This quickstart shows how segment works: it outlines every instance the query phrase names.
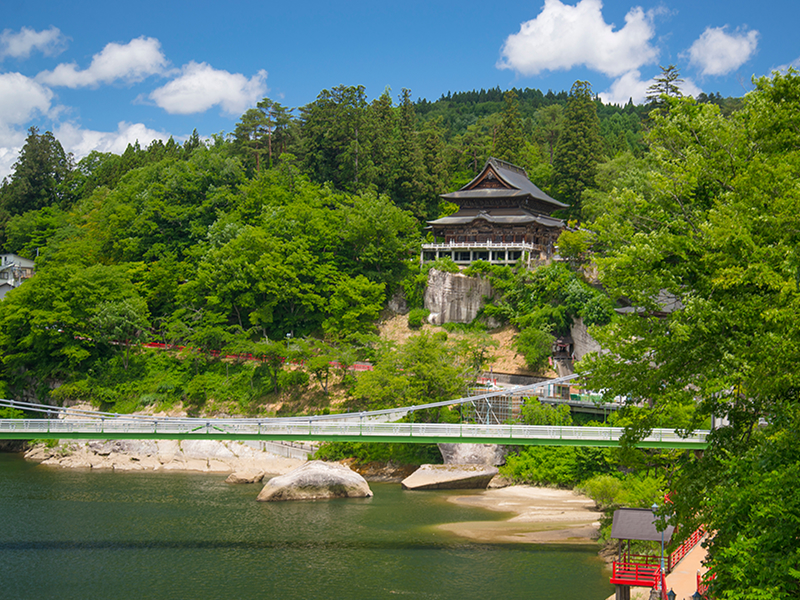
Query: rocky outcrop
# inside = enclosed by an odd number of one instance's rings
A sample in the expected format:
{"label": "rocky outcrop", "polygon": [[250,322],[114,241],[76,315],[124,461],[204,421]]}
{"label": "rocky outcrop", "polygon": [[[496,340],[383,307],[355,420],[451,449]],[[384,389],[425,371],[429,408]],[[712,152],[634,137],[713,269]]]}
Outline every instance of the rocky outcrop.
{"label": "rocky outcrop", "polygon": [[498,475],[498,469],[494,466],[474,464],[470,465],[423,465],[411,475],[402,481],[402,488],[409,490],[458,489],[485,489],[494,476]]}
{"label": "rocky outcrop", "polygon": [[571,330],[571,334],[573,341],[573,353],[576,360],[581,360],[587,354],[591,352],[602,352],[602,348],[598,342],[589,334],[588,329],[582,318],[578,317],[574,321]]}
{"label": "rocky outcrop", "polygon": [[311,461],[284,475],[269,480],[257,497],[257,501],[319,500],[325,499],[370,497],[374,495],[363,477],[342,464],[319,461]]}
{"label": "rocky outcrop", "polygon": [[225,483],[236,484],[247,484],[256,483],[262,481],[265,475],[264,471],[248,470],[242,470],[230,474],[225,481]]}
{"label": "rocky outcrop", "polygon": [[27,459],[41,462],[41,464],[66,468],[110,469],[120,471],[145,470],[174,470],[219,473],[230,473],[235,471],[248,470],[277,474],[286,473],[304,462],[300,460],[284,458],[263,450],[262,442],[234,442],[203,440],[110,440],[112,441],[64,442],[52,448],[39,444],[24,454]]}
{"label": "rocky outcrop", "polygon": [[417,469],[418,465],[399,464],[376,461],[365,463],[360,463],[354,458],[341,460],[340,462],[359,474],[368,482],[399,483]]}
{"label": "rocky outcrop", "polygon": [[484,302],[483,298],[493,296],[493,290],[488,280],[469,277],[456,273],[450,273],[431,269],[428,275],[428,280],[424,298],[424,307],[430,311],[428,319],[431,324],[438,325],[449,322],[466,323],[473,321]]}
{"label": "rocky outcrop", "polygon": [[475,464],[497,466],[505,463],[506,447],[494,444],[471,444],[463,443],[457,444],[441,443],[437,445],[446,465],[454,465]]}

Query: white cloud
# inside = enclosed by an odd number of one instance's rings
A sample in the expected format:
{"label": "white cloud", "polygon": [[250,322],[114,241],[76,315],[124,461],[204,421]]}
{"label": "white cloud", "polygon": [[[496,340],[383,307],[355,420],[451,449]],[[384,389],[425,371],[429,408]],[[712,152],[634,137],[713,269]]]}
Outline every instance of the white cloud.
{"label": "white cloud", "polygon": [[692,45],[688,51],[691,65],[699,67],[702,75],[725,75],[736,69],[749,60],[756,50],[759,36],[759,32],[755,30],[748,31],[737,29],[734,34],[727,34],[726,27],[714,28],[708,27]]}
{"label": "white cloud", "polygon": [[144,148],[157,138],[165,142],[170,136],[164,133],[153,130],[140,123],[131,123],[123,121],[118,123],[117,131],[103,132],[83,129],[71,123],[64,123],[55,128],[54,134],[66,151],[72,152],[77,160],[82,158],[94,150],[101,152],[123,153],[129,143],[133,144],[138,140],[139,144]]}
{"label": "white cloud", "polygon": [[[606,104],[611,104],[626,105],[631,98],[635,105],[645,103],[648,88],[655,83],[655,77],[648,80],[642,80],[640,70],[633,70],[618,78],[613,82],[609,90],[598,94],[602,101]],[[685,79],[677,84],[681,92],[685,96],[697,97],[702,91],[691,79]]]}
{"label": "white cloud", "polygon": [[502,58],[497,64],[498,68],[512,69],[526,76],[535,75],[545,70],[565,70],[582,65],[609,76],[619,76],[656,60],[659,51],[649,43],[655,34],[652,21],[654,13],[645,13],[641,7],[633,7],[625,17],[625,26],[615,32],[613,24],[606,24],[601,12],[602,0],[580,0],[576,6],[565,5],[559,0],[545,0],[544,6],[538,18],[522,23],[519,33],[508,36],[502,49]]}
{"label": "white cloud", "polygon": [[18,158],[19,152],[24,144],[26,138],[26,134],[20,130],[10,127],[0,122],[0,182],[4,178],[11,174],[13,165]]}
{"label": "white cloud", "polygon": [[99,54],[94,55],[90,67],[80,71],[75,63],[62,63],[52,71],[44,71],[37,76],[37,80],[52,86],[62,86],[73,88],[92,86],[122,80],[129,83],[138,82],[151,75],[164,72],[168,62],[160,48],[160,43],[156,38],[139,37],[126,44],[109,43]]}
{"label": "white cloud", "polygon": [[25,124],[35,113],[46,114],[50,109],[53,95],[52,91],[33,80],[19,73],[0,73],[0,125],[12,125]]}
{"label": "white cloud", "polygon": [[59,29],[54,27],[39,32],[23,26],[17,34],[8,29],[0,33],[0,60],[6,57],[21,58],[28,58],[33,50],[38,50],[49,56],[58,54],[63,50],[66,44],[66,39],[61,33]]}
{"label": "white cloud", "polygon": [[217,70],[205,63],[190,62],[182,68],[182,74],[164,86],[153,91],[149,96],[156,104],[170,114],[189,114],[203,112],[217,104],[226,112],[233,115],[240,114],[249,107],[255,105],[268,92],[266,84],[267,71],[261,70],[249,80],[243,74],[233,74],[223,70]]}

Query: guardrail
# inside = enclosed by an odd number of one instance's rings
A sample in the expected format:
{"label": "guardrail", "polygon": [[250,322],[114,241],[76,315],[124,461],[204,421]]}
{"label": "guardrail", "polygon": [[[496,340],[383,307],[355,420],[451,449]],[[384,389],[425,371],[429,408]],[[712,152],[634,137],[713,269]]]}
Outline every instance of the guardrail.
{"label": "guardrail", "polygon": [[659,565],[638,563],[622,562],[614,561],[612,565],[612,576],[609,582],[616,585],[624,585],[648,587],[653,587],[657,576],[661,574]]}
{"label": "guardrail", "polygon": [[672,571],[675,566],[681,560],[701,541],[705,534],[705,529],[702,525],[696,530],[671,553],[668,558],[668,571]]}
{"label": "guardrail", "polygon": [[[90,420],[60,419],[0,419],[0,439],[64,438],[83,439],[183,439],[196,438],[219,439],[262,439],[331,441],[337,440],[386,441],[431,443],[436,442],[469,442],[523,445],[535,444],[556,445],[617,446],[624,432],[624,428],[608,427],[570,427],[548,426],[420,423],[377,423],[369,421],[325,421],[284,418],[268,420],[242,419],[134,419],[116,417]],[[673,429],[656,429],[637,445],[644,447],[669,448],[705,448],[707,432],[700,431],[683,438]]]}

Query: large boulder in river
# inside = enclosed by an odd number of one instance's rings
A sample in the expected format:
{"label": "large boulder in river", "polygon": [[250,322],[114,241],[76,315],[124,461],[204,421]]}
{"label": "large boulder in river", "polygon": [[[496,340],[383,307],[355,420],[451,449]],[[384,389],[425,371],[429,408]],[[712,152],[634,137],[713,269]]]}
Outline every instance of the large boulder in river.
{"label": "large boulder in river", "polygon": [[498,474],[498,470],[495,466],[474,464],[454,465],[430,465],[423,465],[416,471],[401,482],[404,489],[413,490],[454,489],[485,489],[494,476]]}
{"label": "large boulder in river", "polygon": [[348,498],[371,497],[373,494],[366,480],[360,475],[342,464],[319,461],[311,461],[284,475],[273,478],[268,481],[257,497],[258,501],[314,500],[338,498]]}

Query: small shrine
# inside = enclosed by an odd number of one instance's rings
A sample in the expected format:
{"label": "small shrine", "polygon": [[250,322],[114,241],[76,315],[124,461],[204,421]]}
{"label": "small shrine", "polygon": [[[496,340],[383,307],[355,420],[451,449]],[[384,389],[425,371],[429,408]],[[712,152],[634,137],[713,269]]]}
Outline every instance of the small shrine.
{"label": "small shrine", "polygon": [[526,266],[547,262],[554,256],[556,239],[564,228],[564,221],[550,215],[555,211],[568,207],[546,194],[530,181],[525,170],[513,164],[491,157],[479,175],[458,191],[442,195],[442,198],[458,205],[460,209],[454,214],[428,222],[436,243],[422,244],[422,262],[448,257],[458,264],[466,265],[474,261],[482,260],[496,264],[512,264],[521,259]]}

